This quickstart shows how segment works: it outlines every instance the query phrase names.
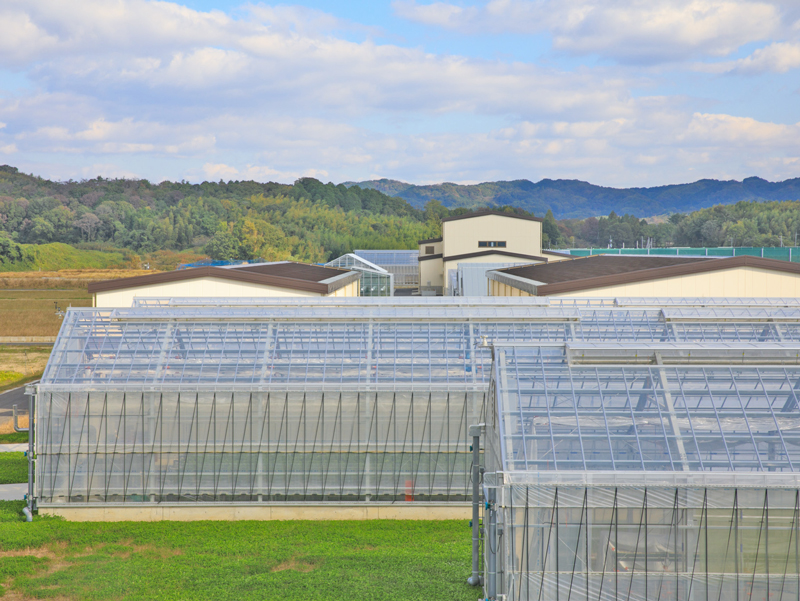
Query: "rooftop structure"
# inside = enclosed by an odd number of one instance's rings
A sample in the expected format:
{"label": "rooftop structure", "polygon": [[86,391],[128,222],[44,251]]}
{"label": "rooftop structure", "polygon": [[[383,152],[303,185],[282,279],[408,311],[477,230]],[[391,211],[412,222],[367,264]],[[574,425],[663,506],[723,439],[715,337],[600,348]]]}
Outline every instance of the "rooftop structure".
{"label": "rooftop structure", "polygon": [[[442,219],[442,237],[419,241],[420,291],[424,294],[451,294],[447,289],[450,271],[455,271],[459,263],[506,263],[511,262],[546,263],[549,259],[542,254],[542,219],[497,211],[480,211]],[[563,259],[563,256],[552,256],[554,260]]]}
{"label": "rooftop structure", "polygon": [[88,287],[89,294],[94,295],[95,307],[129,307],[136,296],[258,296],[357,296],[360,272],[328,267],[285,261],[280,262],[210,267],[201,267],[91,283]]}
{"label": "rooftop structure", "polygon": [[796,343],[705,343],[602,343],[495,345],[490,399],[486,425],[484,579],[487,598],[528,599],[748,599],[794,599],[800,594],[798,539],[800,523],[800,415],[797,396],[800,348]]}
{"label": "rooftop structure", "polygon": [[354,254],[348,253],[327,263],[325,267],[332,267],[361,272],[360,287],[360,296],[365,297],[384,296],[393,296],[394,290],[394,276],[387,270],[371,262],[364,258]]}
{"label": "rooftop structure", "polygon": [[450,281],[447,288],[449,295],[456,296],[488,296],[489,281],[486,275],[487,271],[506,268],[521,265],[521,263],[505,262],[507,263],[461,263],[457,264],[457,269],[450,269],[448,275]]}
{"label": "rooftop structure", "polygon": [[393,275],[395,288],[418,288],[419,284],[418,250],[354,250],[352,253],[385,269]]}
{"label": "rooftop structure", "polygon": [[[41,511],[63,515],[118,516],[149,507],[175,515],[187,508],[223,503],[228,507],[304,507],[346,503],[348,507],[391,506],[394,514],[422,503],[430,515],[456,516],[470,496],[469,425],[487,420],[486,398],[491,388],[492,354],[485,344],[582,344],[583,359],[573,353],[573,359],[589,366],[589,343],[613,342],[690,345],[699,341],[723,344],[758,343],[778,357],[777,345],[800,344],[800,308],[781,301],[754,301],[749,305],[630,307],[579,306],[527,298],[296,298],[139,300],[128,309],[69,309],[37,391],[36,496]],[[780,369],[795,369],[784,352]]]}
{"label": "rooftop structure", "polygon": [[570,261],[551,264],[535,264],[492,271],[487,274],[492,295],[578,296],[650,296],[654,297],[677,296],[775,296],[780,297],[793,296],[800,293],[800,266],[789,262],[748,256],[726,258],[662,256],[631,256],[598,255]]}

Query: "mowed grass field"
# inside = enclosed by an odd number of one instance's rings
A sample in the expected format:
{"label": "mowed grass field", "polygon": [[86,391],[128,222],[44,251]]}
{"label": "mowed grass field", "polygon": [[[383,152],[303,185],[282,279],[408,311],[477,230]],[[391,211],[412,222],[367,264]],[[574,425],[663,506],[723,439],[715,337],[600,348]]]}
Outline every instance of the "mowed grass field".
{"label": "mowed grass field", "polygon": [[28,462],[23,452],[0,452],[0,484],[25,483],[28,481]]}
{"label": "mowed grass field", "polygon": [[61,319],[56,313],[56,302],[62,311],[69,307],[88,307],[92,305],[92,299],[86,290],[90,282],[154,273],[150,271],[111,269],[74,270],[19,272],[0,272],[0,337],[56,336],[61,324]]}
{"label": "mowed grass field", "polygon": [[[277,600],[285,601],[374,599],[387,600],[478,600],[481,591],[465,584],[470,572],[470,529],[466,521],[270,522],[239,522],[77,523],[37,515],[32,523],[23,523],[21,501],[0,502],[0,598],[16,601],[49,600]],[[0,336],[56,336],[61,323],[54,310],[54,300],[62,307],[92,305],[85,285],[92,280],[140,275],[135,271],[95,272],[91,274],[56,272],[0,274]],[[0,374],[5,374],[0,390],[40,375],[51,350],[50,346],[1,346],[0,351]],[[0,469],[2,482],[24,482],[27,478],[27,463],[21,453],[3,453]],[[0,442],[24,442],[26,434],[0,433]]]}
{"label": "mowed grass field", "polygon": [[480,590],[465,584],[470,572],[470,529],[466,521],[238,522],[77,523],[36,516],[31,524],[20,521],[22,502],[0,502],[0,579],[7,598],[17,600],[47,599],[70,600],[214,600],[350,601],[354,599],[463,601],[480,599]]}
{"label": "mowed grass field", "polygon": [[0,336],[18,337],[35,336],[56,336],[63,320],[56,313],[55,302],[63,310],[70,306],[77,307],[88,307],[92,305],[92,301],[85,289],[57,291],[44,290],[38,291],[23,291],[17,290],[9,291],[0,289]]}

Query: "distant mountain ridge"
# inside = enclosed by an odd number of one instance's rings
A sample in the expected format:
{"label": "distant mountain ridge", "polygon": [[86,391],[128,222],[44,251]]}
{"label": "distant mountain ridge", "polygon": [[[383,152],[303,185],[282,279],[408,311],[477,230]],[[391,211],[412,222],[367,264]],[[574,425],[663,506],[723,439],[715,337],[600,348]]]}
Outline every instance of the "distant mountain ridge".
{"label": "distant mountain ridge", "polygon": [[536,183],[526,180],[489,182],[472,185],[446,183],[431,185],[416,185],[388,179],[344,183],[344,185],[377,190],[385,194],[404,199],[417,208],[422,208],[430,199],[437,199],[447,208],[512,205],[542,216],[550,208],[557,219],[574,218],[607,215],[612,211],[620,215],[628,213],[640,218],[677,212],[684,213],[721,204],[731,204],[745,200],[800,200],[800,177],[780,182],[771,182],[754,176],[741,181],[704,179],[692,183],[643,188],[629,188],[621,189],[598,186],[578,180],[558,180],[544,179]]}

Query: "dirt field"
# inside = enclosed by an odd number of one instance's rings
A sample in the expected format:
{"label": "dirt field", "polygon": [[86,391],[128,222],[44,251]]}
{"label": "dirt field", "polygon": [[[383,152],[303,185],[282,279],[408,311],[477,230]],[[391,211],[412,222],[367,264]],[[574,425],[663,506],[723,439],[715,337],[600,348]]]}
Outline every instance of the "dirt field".
{"label": "dirt field", "polygon": [[[7,435],[15,432],[13,425],[13,416],[4,413],[0,413],[0,435]],[[29,420],[28,415],[18,415],[18,424],[20,428],[27,428],[29,424]],[[24,408],[25,412],[27,413],[27,408]]]}
{"label": "dirt field", "polygon": [[19,374],[23,377],[30,377],[41,373],[46,364],[52,349],[48,346],[0,346],[0,372],[14,372]]}
{"label": "dirt field", "polygon": [[89,282],[130,277],[155,273],[153,270],[109,270],[74,270],[15,272],[0,272],[0,290],[5,289],[81,289],[85,292]]}
{"label": "dirt field", "polygon": [[77,307],[87,307],[92,305],[92,301],[85,289],[62,291],[8,291],[0,290],[0,336],[22,337],[27,336],[56,336],[62,323],[62,318],[56,314],[55,303],[63,310],[70,306]]}
{"label": "dirt field", "polygon": [[87,291],[88,284],[92,282],[154,273],[154,271],[134,270],[62,270],[54,272],[0,272],[0,337],[49,336],[56,336],[61,325],[61,318],[56,313],[56,302],[62,311],[69,307],[90,307],[93,301]]}

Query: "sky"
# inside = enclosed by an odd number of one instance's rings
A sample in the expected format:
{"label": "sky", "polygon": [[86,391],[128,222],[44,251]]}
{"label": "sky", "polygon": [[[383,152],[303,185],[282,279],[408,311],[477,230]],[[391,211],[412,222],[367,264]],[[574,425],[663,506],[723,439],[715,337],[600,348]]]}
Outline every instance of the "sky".
{"label": "sky", "polygon": [[304,175],[335,182],[388,178],[419,184],[527,179],[577,179],[612,187],[658,186],[706,179],[737,179],[754,176],[776,181],[800,176],[800,0],[430,0],[358,1],[308,0],[300,4],[271,4],[218,0],[153,1],[145,0],[1,0],[0,5],[0,162],[54,180],[118,177],[199,181],[244,180],[291,182]]}

